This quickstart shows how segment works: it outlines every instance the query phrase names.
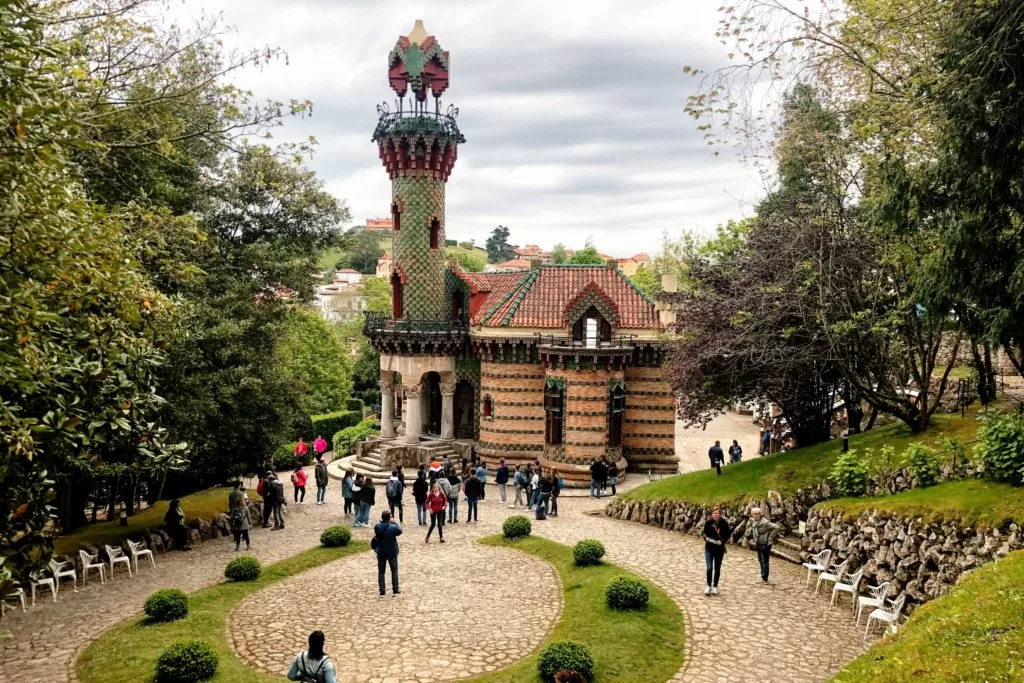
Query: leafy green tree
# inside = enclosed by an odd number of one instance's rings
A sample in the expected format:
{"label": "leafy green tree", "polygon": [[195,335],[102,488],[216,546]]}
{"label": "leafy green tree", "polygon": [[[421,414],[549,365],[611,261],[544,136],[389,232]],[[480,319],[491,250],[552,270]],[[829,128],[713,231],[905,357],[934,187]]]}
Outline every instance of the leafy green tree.
{"label": "leafy green tree", "polygon": [[661,291],[660,281],[653,269],[641,264],[634,275],[630,278],[634,284],[642,290],[646,294],[651,297],[657,296]]}
{"label": "leafy green tree", "polygon": [[508,243],[510,232],[508,227],[499,225],[492,231],[485,244],[489,263],[500,263],[511,259],[515,257],[515,247]]}
{"label": "leafy green tree", "polygon": [[362,287],[364,295],[366,299],[366,311],[370,313],[374,313],[386,315],[391,315],[392,311],[392,306],[390,284],[387,279],[380,277],[366,277],[363,281]]}
{"label": "leafy green tree", "polygon": [[284,339],[278,349],[286,375],[301,383],[300,393],[303,397],[302,411],[306,414],[320,414],[344,409],[344,402],[352,394],[352,362],[348,352],[348,345],[337,328],[327,322],[316,312],[304,307],[291,307],[286,314]]}
{"label": "leafy green tree", "polygon": [[368,230],[356,230],[344,260],[346,267],[352,268],[364,274],[372,274],[376,272],[377,262],[384,252],[380,245],[380,233]]}
{"label": "leafy green tree", "polygon": [[486,255],[480,253],[474,250],[467,250],[460,247],[449,247],[446,252],[449,259],[454,259],[466,272],[482,272],[487,262]]}
{"label": "leafy green tree", "polygon": [[551,252],[551,258],[553,263],[558,264],[563,264],[568,261],[567,250],[564,243],[558,242],[560,243],[555,244]]}
{"label": "leafy green tree", "polygon": [[605,259],[600,256],[592,242],[588,241],[586,245],[583,249],[577,251],[568,259],[567,263],[581,265],[602,265],[606,263]]}

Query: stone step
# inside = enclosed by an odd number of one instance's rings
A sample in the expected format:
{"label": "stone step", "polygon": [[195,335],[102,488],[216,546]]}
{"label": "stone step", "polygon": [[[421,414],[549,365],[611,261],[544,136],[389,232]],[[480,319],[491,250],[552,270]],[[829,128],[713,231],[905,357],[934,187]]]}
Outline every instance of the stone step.
{"label": "stone step", "polygon": [[787,561],[796,565],[801,565],[803,561],[800,556],[799,553],[788,548],[784,549],[780,549],[778,545],[773,545],[771,549],[771,555],[777,558]]}
{"label": "stone step", "polygon": [[793,554],[798,555],[802,549],[802,543],[800,537],[789,535],[781,536],[776,539],[776,544],[784,547],[788,551],[790,550],[795,552]]}

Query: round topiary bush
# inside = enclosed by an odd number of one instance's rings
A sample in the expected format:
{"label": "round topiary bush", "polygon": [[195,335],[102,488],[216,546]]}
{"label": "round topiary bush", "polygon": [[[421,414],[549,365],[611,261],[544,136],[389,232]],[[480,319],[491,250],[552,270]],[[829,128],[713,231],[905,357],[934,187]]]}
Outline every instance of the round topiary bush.
{"label": "round topiary bush", "polygon": [[565,670],[578,672],[589,680],[593,678],[594,661],[592,653],[585,645],[572,641],[561,641],[550,644],[541,651],[538,661],[538,671],[544,681],[552,681],[557,673]]}
{"label": "round topiary bush", "polygon": [[521,514],[507,518],[503,524],[503,534],[506,539],[515,539],[529,536],[532,530],[532,526],[530,520]]}
{"label": "round topiary bush", "polygon": [[188,613],[189,609],[188,596],[182,591],[178,589],[161,589],[150,595],[145,602],[143,611],[153,620],[159,622],[168,622],[184,618]]}
{"label": "round topiary bush", "polygon": [[208,680],[214,676],[219,661],[216,653],[210,645],[200,640],[191,640],[174,643],[161,654],[156,663],[155,672],[155,683],[194,683]]}
{"label": "round topiary bush", "polygon": [[347,546],[351,539],[351,532],[348,526],[339,526],[327,527],[322,533],[320,537],[320,542],[323,546],[330,547],[340,547]]}
{"label": "round topiary bush", "polygon": [[590,566],[599,564],[602,558],[605,554],[605,549],[603,545],[600,541],[593,539],[585,539],[580,541],[574,546],[573,554],[574,563],[578,566]]}
{"label": "round topiary bush", "polygon": [[231,560],[226,566],[224,574],[227,579],[231,581],[252,581],[257,579],[261,572],[261,564],[255,557],[249,556],[242,556]]}
{"label": "round topiary bush", "polygon": [[643,610],[647,608],[650,596],[649,587],[641,580],[626,576],[618,576],[608,584],[605,594],[608,606],[617,610]]}

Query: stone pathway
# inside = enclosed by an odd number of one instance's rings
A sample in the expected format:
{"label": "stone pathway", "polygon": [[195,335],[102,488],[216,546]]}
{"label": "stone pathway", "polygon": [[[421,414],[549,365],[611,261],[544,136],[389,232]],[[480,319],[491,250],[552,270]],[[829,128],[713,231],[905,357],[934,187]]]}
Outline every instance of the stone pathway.
{"label": "stone pathway", "polygon": [[[239,607],[236,645],[242,656],[281,674],[313,626],[335,630],[326,644],[340,670],[359,671],[357,677],[342,680],[418,681],[418,676],[406,676],[405,666],[413,661],[422,680],[440,680],[445,672],[482,670],[510,662],[513,650],[502,645],[508,635],[517,639],[520,657],[542,639],[557,614],[551,568],[531,558],[476,546],[471,540],[500,531],[501,521],[513,512],[493,498],[481,504],[479,525],[446,525],[448,543],[424,545],[413,509],[401,540],[400,572],[404,593],[398,598],[377,599],[375,558],[368,554],[351,557],[287,581],[294,600],[281,603],[267,648],[253,644],[251,619],[243,618],[248,602]],[[705,598],[702,542],[681,534],[592,515],[604,502],[576,498],[563,501],[561,517],[533,523],[536,534],[567,544],[589,537],[601,539],[608,551],[607,558],[645,576],[666,591],[687,614],[687,662],[673,681],[813,681],[825,679],[866,647],[850,615],[849,602],[830,610],[827,598],[804,589],[805,572],[796,566],[774,561],[771,586],[761,585],[754,553],[732,548],[725,558],[720,596]],[[193,552],[158,556],[156,570],[143,568],[137,579],[117,577],[115,585],[93,585],[74,594],[62,589],[58,605],[43,600],[26,614],[12,612],[0,625],[0,681],[73,681],[73,661],[86,645],[121,620],[140,613],[145,597],[160,586],[192,591],[221,580],[224,565],[235,553],[229,540],[205,542]],[[254,554],[268,564],[318,544],[320,529],[341,519],[340,488],[331,486],[327,506],[292,506],[285,531],[255,530]],[[540,592],[538,602],[523,608],[522,581]],[[399,650],[400,660],[389,659],[380,648],[392,641]],[[435,657],[437,643],[452,641],[453,649]],[[378,648],[371,654],[360,631],[377,640]],[[359,654],[354,665],[342,644],[350,642]],[[370,530],[355,530],[357,537],[369,538]],[[351,635],[347,641],[340,629],[343,624]]]}
{"label": "stone pathway", "polygon": [[759,429],[753,422],[752,416],[731,412],[727,412],[717,416],[703,429],[697,427],[683,428],[681,421],[676,421],[675,450],[679,458],[679,472],[685,473],[710,468],[708,451],[716,439],[720,440],[728,462],[728,447],[735,438],[743,448],[743,461],[758,457]]}

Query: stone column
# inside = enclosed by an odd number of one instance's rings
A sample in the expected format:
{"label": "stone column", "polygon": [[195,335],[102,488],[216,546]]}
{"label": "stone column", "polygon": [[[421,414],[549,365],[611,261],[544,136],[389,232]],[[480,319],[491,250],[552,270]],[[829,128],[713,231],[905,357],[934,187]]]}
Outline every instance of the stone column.
{"label": "stone column", "polygon": [[453,399],[456,388],[455,382],[440,382],[440,389],[442,400],[441,429],[441,439],[452,440],[455,438],[454,430]]}
{"label": "stone column", "polygon": [[422,426],[421,407],[420,397],[422,388],[420,384],[406,386],[404,389],[407,401],[406,405],[405,422],[406,427],[404,439],[404,443],[409,444],[418,444]]}
{"label": "stone column", "polygon": [[387,377],[382,372],[382,377],[379,382],[381,394],[381,437],[387,439],[394,438],[395,434],[393,414],[394,410],[394,388],[395,388],[393,376]]}

